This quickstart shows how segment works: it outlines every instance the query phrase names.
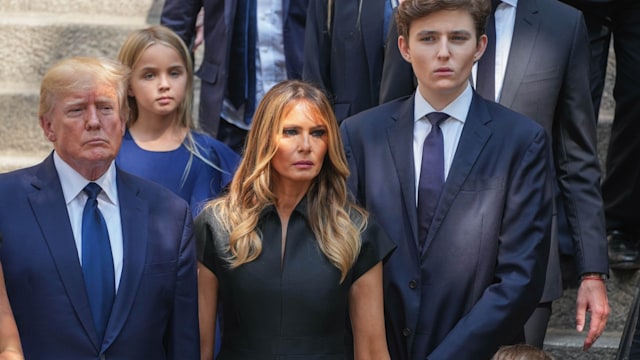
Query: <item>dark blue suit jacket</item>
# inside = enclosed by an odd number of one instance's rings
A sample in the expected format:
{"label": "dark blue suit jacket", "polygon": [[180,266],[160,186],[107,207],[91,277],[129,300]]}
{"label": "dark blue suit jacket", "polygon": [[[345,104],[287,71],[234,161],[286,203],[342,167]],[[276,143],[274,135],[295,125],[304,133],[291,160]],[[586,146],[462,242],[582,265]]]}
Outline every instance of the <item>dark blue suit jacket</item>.
{"label": "dark blue suit jacket", "polygon": [[[249,0],[166,0],[161,17],[161,23],[177,32],[187,44],[191,43],[195,35],[194,31],[197,13],[204,6],[204,45],[205,49],[202,63],[196,74],[201,79],[200,122],[205,130],[216,137],[223,100],[227,95],[237,105],[246,102],[248,107],[254,110],[255,88],[255,33],[247,22],[255,20],[255,8],[251,8]],[[304,35],[307,7],[310,0],[283,0],[282,4],[285,17],[283,27],[284,46],[288,79],[302,79]]]}
{"label": "dark blue suit jacket", "polygon": [[[589,43],[586,26],[580,12],[556,0],[527,0],[518,3],[511,47],[500,100],[501,104],[536,121],[549,133],[556,180],[554,184],[558,216],[552,239],[553,244],[549,260],[546,286],[542,301],[547,302],[559,298],[562,294],[561,274],[558,243],[573,246],[579,275],[588,272],[608,273],[607,249],[602,197],[600,191],[600,172],[596,148],[596,122],[592,107],[589,83]],[[401,57],[397,46],[388,46],[385,60],[381,94],[381,101],[411,94],[415,89],[412,67]]]}
{"label": "dark blue suit jacket", "polygon": [[192,221],[188,205],[180,198],[158,185],[118,170],[116,175],[123,233],[124,259],[121,279],[103,344],[98,343],[76,248],[59,179],[51,155],[42,163],[30,168],[0,175],[0,230],[4,238],[0,256],[4,270],[7,290],[19,330],[25,357],[29,359],[96,359],[103,355],[108,359],[199,359],[199,343],[195,247],[192,234]]}
{"label": "dark blue suit jacket", "polygon": [[340,125],[350,168],[349,187],[359,202],[367,208],[397,244],[397,248],[384,266],[385,316],[387,336],[392,359],[489,359],[499,346],[522,340],[523,325],[537,304],[543,291],[546,267],[550,244],[550,226],[552,213],[548,145],[544,130],[532,121],[498,104],[487,102],[475,93],[457,150],[428,234],[424,252],[419,251],[413,156],[413,96],[390,102],[348,118]]}
{"label": "dark blue suit jacket", "polygon": [[[329,10],[327,0],[310,0],[306,30],[303,79],[322,87],[332,101],[337,119],[341,121],[349,116],[377,105],[382,74],[385,42],[387,30],[383,26],[385,14],[385,4],[390,0],[367,0],[366,5],[362,5],[362,0],[353,0],[339,1]],[[332,19],[330,30],[327,22],[329,11]]]}

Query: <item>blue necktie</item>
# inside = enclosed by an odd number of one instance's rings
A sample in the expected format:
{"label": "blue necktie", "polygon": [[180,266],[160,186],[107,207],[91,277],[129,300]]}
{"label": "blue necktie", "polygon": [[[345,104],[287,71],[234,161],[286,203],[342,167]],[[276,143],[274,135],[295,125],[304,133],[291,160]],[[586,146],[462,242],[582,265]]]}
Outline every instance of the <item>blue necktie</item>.
{"label": "blue necktie", "polygon": [[88,198],[83,211],[82,226],[82,268],[91,310],[99,340],[103,341],[105,331],[115,296],[114,267],[108,231],[104,218],[99,210],[97,196],[102,190],[100,186],[92,182],[83,189]]}
{"label": "blue necktie", "polygon": [[421,250],[424,246],[438,200],[444,184],[444,145],[442,132],[439,125],[450,116],[440,112],[433,112],[426,115],[432,126],[432,129],[425,139],[423,145],[422,160],[418,191],[418,204],[417,208],[418,218],[418,229],[420,246]]}
{"label": "blue necktie", "polygon": [[492,0],[492,13],[489,17],[486,29],[486,34],[488,38],[487,48],[478,63],[477,72],[476,91],[484,98],[491,101],[495,101],[495,68],[496,46],[496,35],[495,12],[501,1],[497,0]]}

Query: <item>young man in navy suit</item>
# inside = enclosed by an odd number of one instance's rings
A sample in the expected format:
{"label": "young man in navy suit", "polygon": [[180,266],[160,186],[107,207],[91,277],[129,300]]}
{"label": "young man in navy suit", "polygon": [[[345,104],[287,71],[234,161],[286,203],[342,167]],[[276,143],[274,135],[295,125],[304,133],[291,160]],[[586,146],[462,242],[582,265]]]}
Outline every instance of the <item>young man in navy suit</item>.
{"label": "young man in navy suit", "polygon": [[[575,271],[565,273],[564,279],[579,283],[576,304],[576,330],[583,331],[586,327],[586,312],[592,313],[583,347],[587,350],[604,331],[610,310],[604,280],[608,271],[605,224],[600,185],[600,171],[596,148],[596,125],[589,92],[589,47],[586,27],[581,12],[556,0],[494,0],[495,12],[489,16],[489,25],[495,28],[495,52],[487,51],[478,65],[474,77],[480,95],[526,116],[543,126],[549,136],[553,162],[555,214],[552,224],[552,240],[544,292],[539,305],[525,327],[526,343],[542,347],[554,300],[561,298],[563,289],[560,257],[563,253],[566,259],[575,259]],[[415,89],[411,68],[399,53],[397,46],[386,46],[381,95],[381,102],[411,94]]]}
{"label": "young man in navy suit", "polygon": [[386,332],[392,359],[488,359],[502,345],[523,342],[523,327],[542,295],[549,249],[552,208],[549,147],[544,129],[533,121],[502,106],[485,100],[475,93],[468,82],[473,64],[482,56],[488,41],[483,31],[491,7],[487,0],[412,0],[401,3],[396,16],[400,35],[398,44],[404,59],[410,62],[418,80],[416,94],[368,110],[345,120],[341,128],[351,172],[348,185],[355,197],[375,216],[398,246],[384,267]]}
{"label": "young man in navy suit", "polygon": [[44,134],[55,149],[43,162],[32,167],[0,175],[0,233],[4,234],[0,257],[4,272],[7,292],[20,333],[25,359],[181,359],[199,359],[196,262],[191,214],[187,203],[167,189],[119,170],[114,161],[120,147],[128,112],[126,97],[129,70],[118,62],[94,58],[70,58],[57,63],[44,76],[41,87],[39,117]]}

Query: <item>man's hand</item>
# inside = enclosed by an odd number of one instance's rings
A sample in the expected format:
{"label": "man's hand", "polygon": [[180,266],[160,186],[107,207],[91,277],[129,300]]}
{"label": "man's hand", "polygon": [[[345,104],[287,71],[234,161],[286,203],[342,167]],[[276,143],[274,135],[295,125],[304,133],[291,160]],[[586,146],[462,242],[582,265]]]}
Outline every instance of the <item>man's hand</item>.
{"label": "man's hand", "polygon": [[591,313],[589,330],[583,346],[583,351],[588,351],[605,329],[610,311],[604,280],[596,279],[583,279],[580,284],[577,295],[576,324],[576,330],[581,333],[584,328],[586,317],[586,311]]}

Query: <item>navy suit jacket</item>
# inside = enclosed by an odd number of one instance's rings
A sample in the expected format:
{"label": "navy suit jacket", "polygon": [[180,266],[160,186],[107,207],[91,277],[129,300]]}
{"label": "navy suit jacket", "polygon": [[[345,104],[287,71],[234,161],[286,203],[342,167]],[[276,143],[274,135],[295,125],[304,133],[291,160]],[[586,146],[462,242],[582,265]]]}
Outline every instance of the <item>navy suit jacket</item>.
{"label": "navy suit jacket", "polygon": [[0,230],[4,238],[0,254],[5,276],[7,291],[19,330],[26,359],[133,359],[199,359],[199,341],[195,247],[192,232],[192,221],[188,205],[180,198],[158,185],[118,170],[116,174],[123,235],[124,254],[122,275],[103,343],[98,343],[84,283],[83,276],[62,190],[51,155],[44,162],[33,167],[0,175]]}
{"label": "navy suit jacket", "polygon": [[546,134],[541,127],[523,116],[474,94],[470,109],[423,251],[419,251],[413,155],[414,97],[403,98],[365,111],[345,120],[340,126],[351,174],[348,181],[350,189],[359,202],[368,209],[396,243],[397,248],[384,265],[385,320],[391,358],[395,360],[440,359],[488,359],[502,345],[521,341],[523,325],[538,303],[543,290],[550,239],[551,208],[550,167]]}
{"label": "navy suit jacket", "polygon": [[[177,32],[188,45],[193,41],[196,20],[199,9],[204,7],[204,54],[202,64],[195,74],[202,79],[199,116],[201,126],[215,137],[218,129],[223,100],[227,96],[238,105],[243,102],[247,102],[247,106],[254,110],[255,86],[255,35],[251,36],[251,27],[247,26],[247,21],[252,18],[255,22],[255,13],[248,13],[249,0],[166,0],[161,17],[161,23]],[[304,31],[309,0],[282,0],[283,11],[285,15],[283,27],[284,47],[288,79],[302,79],[304,41]]]}
{"label": "navy suit jacket", "polygon": [[[596,148],[596,122],[592,106],[589,82],[589,64],[590,54],[587,30],[581,12],[556,0],[525,0],[518,3],[511,47],[500,99],[501,104],[538,122],[550,136],[555,176],[554,187],[558,214],[552,237],[553,244],[549,261],[546,287],[542,301],[550,301],[560,297],[562,293],[560,262],[558,256],[558,243],[565,245],[565,254],[574,249],[579,274],[589,272],[608,273],[607,247],[602,198],[600,190],[600,172]],[[388,45],[385,59],[381,93],[381,101],[386,101],[413,93],[415,88],[411,66],[401,58],[397,46]]]}
{"label": "navy suit jacket", "polygon": [[[311,0],[307,18],[304,59],[303,79],[319,86],[327,93],[333,104],[337,120],[341,121],[349,116],[377,105],[379,101],[379,93],[384,55],[384,49],[387,30],[383,28],[386,0],[367,0],[366,5],[361,7],[362,0],[351,0],[339,1],[328,10],[328,0]],[[331,29],[327,28],[328,11],[331,11]]]}

